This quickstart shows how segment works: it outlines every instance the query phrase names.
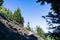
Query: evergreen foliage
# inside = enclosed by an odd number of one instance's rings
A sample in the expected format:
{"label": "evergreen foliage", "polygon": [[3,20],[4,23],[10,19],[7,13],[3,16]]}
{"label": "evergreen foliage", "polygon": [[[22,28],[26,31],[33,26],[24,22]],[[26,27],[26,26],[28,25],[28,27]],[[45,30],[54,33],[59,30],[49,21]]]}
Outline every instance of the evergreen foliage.
{"label": "evergreen foliage", "polygon": [[36,31],[34,32],[34,31],[30,26],[30,22],[28,22],[27,25],[26,29],[28,30],[35,33],[41,37],[41,38],[46,39],[44,31],[43,32],[42,28],[39,27],[41,26],[36,26]]}
{"label": "evergreen foliage", "polygon": [[16,9],[14,13],[13,13],[8,9],[2,6],[0,6],[0,13],[2,13],[12,19],[19,23],[19,24],[24,25],[24,19],[21,14],[20,9],[21,8],[17,8],[17,11]]}
{"label": "evergreen foliage", "polygon": [[[45,18],[49,25],[49,26],[53,26],[48,29],[53,29],[53,32],[49,32],[48,35],[50,35],[50,37],[54,38],[56,40],[60,40],[60,0],[37,0],[37,2],[41,2],[39,3],[44,4],[45,2],[49,4],[51,4],[51,10],[53,10],[53,13],[51,12],[48,13],[48,15],[42,17]],[[49,22],[49,20],[50,20],[50,21]]]}
{"label": "evergreen foliage", "polygon": [[16,9],[13,16],[14,18],[13,19],[19,23],[22,24],[24,23],[24,20],[21,14],[20,9],[21,8],[17,8],[17,11]]}
{"label": "evergreen foliage", "polygon": [[3,3],[3,0],[0,0],[0,7]]}
{"label": "evergreen foliage", "polygon": [[30,23],[28,21],[26,29],[30,31],[32,30],[30,26]]}
{"label": "evergreen foliage", "polygon": [[8,10],[7,12],[7,16],[11,18],[13,18],[13,13],[12,12]]}
{"label": "evergreen foliage", "polygon": [[39,27],[41,26],[36,26],[36,30],[38,35],[44,39],[45,39],[45,34],[43,30],[41,30],[43,29]]}

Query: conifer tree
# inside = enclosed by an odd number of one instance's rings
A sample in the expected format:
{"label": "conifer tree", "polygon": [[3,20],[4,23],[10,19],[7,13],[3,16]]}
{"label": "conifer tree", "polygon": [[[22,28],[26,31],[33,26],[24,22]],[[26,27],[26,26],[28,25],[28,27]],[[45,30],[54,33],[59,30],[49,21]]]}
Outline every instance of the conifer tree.
{"label": "conifer tree", "polygon": [[[47,3],[47,4],[51,4],[51,8],[50,8],[52,12],[49,12],[48,15],[42,17],[47,20],[46,21],[48,22],[50,28],[49,29],[53,29],[53,31],[48,33],[50,37],[54,38],[55,40],[60,40],[60,0],[37,0],[37,2],[40,2],[41,4]],[[52,12],[53,12],[53,13]]]}
{"label": "conifer tree", "polygon": [[31,31],[30,23],[28,21],[26,29],[30,31]]}
{"label": "conifer tree", "polygon": [[11,19],[13,16],[11,11],[10,10],[9,13],[6,15],[9,16]]}
{"label": "conifer tree", "polygon": [[0,7],[3,3],[3,0],[0,0]]}
{"label": "conifer tree", "polygon": [[41,30],[43,29],[39,27],[41,26],[36,26],[36,30],[38,35],[43,38],[45,39],[45,34],[43,30]]}
{"label": "conifer tree", "polygon": [[24,19],[21,14],[20,9],[21,8],[17,8],[17,11],[16,9],[13,16],[14,18],[14,20],[23,25],[24,21]]}

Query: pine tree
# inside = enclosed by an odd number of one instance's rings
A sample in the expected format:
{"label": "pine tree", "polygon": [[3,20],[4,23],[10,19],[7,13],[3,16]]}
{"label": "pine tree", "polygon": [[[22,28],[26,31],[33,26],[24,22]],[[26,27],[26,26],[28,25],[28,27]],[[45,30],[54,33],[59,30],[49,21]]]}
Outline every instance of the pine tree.
{"label": "pine tree", "polygon": [[39,27],[41,26],[36,26],[37,34],[41,37],[45,39],[45,35],[43,30],[41,30],[43,29]]}
{"label": "pine tree", "polygon": [[[42,4],[46,3],[51,4],[51,8],[49,9],[53,10],[53,13],[51,12],[48,13],[48,15],[42,17],[45,18],[49,25],[50,26],[52,26],[48,29],[53,29],[53,32],[49,33],[51,32],[48,33],[49,35],[50,36],[56,40],[60,40],[60,0],[39,0],[36,2],[40,2]],[[55,26],[55,24],[56,24],[56,25]]]}
{"label": "pine tree", "polygon": [[21,8],[17,8],[17,11],[16,9],[13,16],[14,18],[13,19],[19,23],[23,25],[24,23],[24,19],[21,14],[20,9]]}
{"label": "pine tree", "polygon": [[0,7],[3,3],[3,0],[0,0]]}
{"label": "pine tree", "polygon": [[26,29],[30,31],[31,31],[30,23],[28,21]]}
{"label": "pine tree", "polygon": [[7,12],[7,16],[11,18],[12,20],[13,16],[12,14],[13,14],[9,9]]}

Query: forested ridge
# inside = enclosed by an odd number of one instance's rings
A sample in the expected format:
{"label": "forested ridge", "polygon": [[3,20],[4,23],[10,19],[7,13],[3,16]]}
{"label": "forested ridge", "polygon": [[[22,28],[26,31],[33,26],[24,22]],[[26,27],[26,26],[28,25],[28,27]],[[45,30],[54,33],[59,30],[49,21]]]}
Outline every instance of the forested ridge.
{"label": "forested ridge", "polygon": [[[0,31],[0,40],[44,40],[44,38],[45,36],[41,36],[46,34],[44,34],[44,32],[42,31],[42,29],[38,30],[38,28],[40,28],[40,27],[37,27],[37,29],[36,29],[37,33],[34,32],[34,30],[30,28],[30,25],[29,22],[27,24],[26,30],[24,26],[24,19],[23,16],[22,16],[21,11],[19,7],[13,12],[10,10],[6,8],[4,6],[2,6],[4,1],[3,0],[0,0],[0,29],[1,31]],[[40,30],[43,32],[40,34]],[[3,35],[5,35],[4,38]],[[32,33],[32,34],[29,34]],[[32,31],[30,32],[30,31]],[[38,35],[40,35],[38,36]],[[42,33],[43,33],[43,34]]]}
{"label": "forested ridge", "polygon": [[[27,36],[27,34],[24,33],[27,33],[29,31],[36,34],[36,35],[39,35],[39,37],[44,38],[42,40],[60,40],[60,0],[37,0],[37,3],[40,3],[41,5],[44,5],[46,2],[47,4],[51,4],[51,8],[50,8],[51,11],[50,12],[48,12],[48,15],[45,16],[42,16],[43,18],[46,19],[46,22],[48,23],[49,26],[49,29],[53,29],[52,32],[49,31],[48,33],[45,33],[41,27],[41,26],[38,26],[38,25],[36,26],[36,30],[33,30],[33,28],[31,28],[31,26],[30,26],[30,22],[28,22],[26,27],[24,27],[24,17],[22,16],[21,9],[18,7],[15,9],[15,11],[13,12],[10,9],[8,9],[3,6],[4,0],[0,0],[0,17],[1,19],[0,19],[0,34],[1,35],[0,38],[1,40],[12,40],[13,39],[13,40],[20,40],[21,37],[21,40],[38,40],[34,35],[31,35],[31,34]],[[20,29],[19,28],[20,28],[20,26],[23,27],[22,29],[23,29],[23,30],[21,31],[22,33],[19,33],[20,32]],[[19,26],[16,29],[15,28],[12,28],[14,26],[14,27]],[[26,28],[27,29],[27,31],[25,30],[25,32],[24,32],[24,30]],[[7,36],[7,34],[10,34],[10,35]],[[6,35],[6,36],[3,37],[3,35]],[[6,21],[8,22],[5,24]],[[8,28],[11,27],[12,29]],[[24,34],[24,35],[21,35],[21,34]],[[15,36],[12,36],[12,35],[15,35]],[[8,23],[10,22],[11,24]],[[14,39],[15,37],[16,39]],[[40,38],[39,40],[41,40]],[[11,32],[11,35],[10,32]],[[2,20],[2,19],[4,19]],[[3,21],[3,20],[5,20]],[[13,25],[13,24],[15,24]],[[57,24],[55,25],[55,24]],[[3,29],[3,28],[5,28]],[[8,31],[10,31],[8,32]],[[7,32],[5,33],[5,32]],[[16,33],[16,32],[18,32]],[[14,33],[12,34],[12,33]],[[3,38],[5,38],[3,39]],[[4,22],[5,21],[5,22]],[[12,23],[11,23],[12,22]],[[14,25],[15,25],[15,26]],[[22,26],[21,25],[22,25]],[[23,28],[24,28],[24,29]],[[19,29],[19,30],[18,29]],[[18,31],[17,30],[18,30]],[[7,37],[6,36],[7,36]],[[11,36],[12,36],[12,37]],[[35,38],[36,38],[36,39]]]}

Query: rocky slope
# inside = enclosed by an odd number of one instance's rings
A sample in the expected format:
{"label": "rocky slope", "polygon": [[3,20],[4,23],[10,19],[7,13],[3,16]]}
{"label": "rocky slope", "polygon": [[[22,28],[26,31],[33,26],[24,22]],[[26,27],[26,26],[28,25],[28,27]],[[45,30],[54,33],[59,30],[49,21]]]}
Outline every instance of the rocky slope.
{"label": "rocky slope", "polygon": [[43,40],[43,39],[34,33],[27,30],[20,24],[19,24],[15,21],[11,19],[4,15],[5,14],[0,13],[0,40]]}

